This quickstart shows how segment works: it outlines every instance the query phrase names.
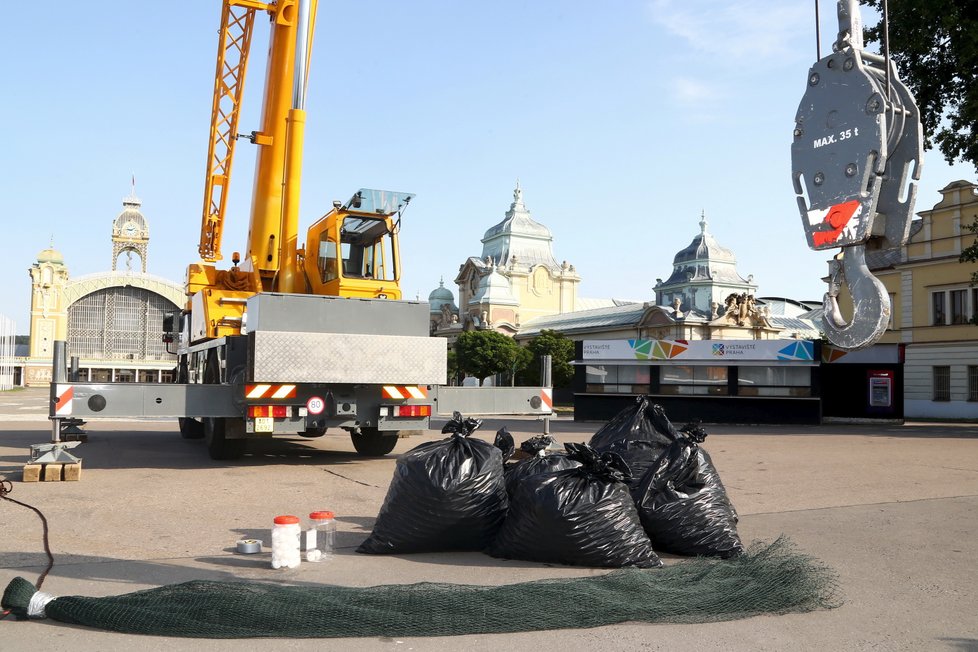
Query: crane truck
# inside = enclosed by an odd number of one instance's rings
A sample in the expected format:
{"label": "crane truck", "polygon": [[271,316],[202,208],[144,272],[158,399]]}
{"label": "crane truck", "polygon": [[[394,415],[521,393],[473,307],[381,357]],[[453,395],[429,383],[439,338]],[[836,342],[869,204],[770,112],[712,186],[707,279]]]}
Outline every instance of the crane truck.
{"label": "crane truck", "polygon": [[[299,203],[304,135],[306,80],[318,0],[223,0],[199,246],[200,260],[187,266],[185,308],[165,318],[163,338],[178,358],[174,384],[88,384],[65,382],[63,345],[56,348],[51,418],[58,418],[177,417],[183,438],[204,438],[212,459],[233,459],[243,454],[248,438],[282,435],[322,436],[330,428],[347,430],[358,453],[373,457],[391,452],[400,433],[427,429],[432,414],[451,412],[446,390],[447,340],[429,335],[429,304],[401,298],[398,235],[402,218],[413,194],[360,188],[345,203],[338,201],[307,229],[304,245],[299,243]],[[247,138],[258,148],[246,253],[233,253],[230,268],[218,268],[246,72],[255,22],[260,15],[268,17],[271,31],[260,128]],[[463,398],[468,413],[550,414],[548,388],[496,388]]]}

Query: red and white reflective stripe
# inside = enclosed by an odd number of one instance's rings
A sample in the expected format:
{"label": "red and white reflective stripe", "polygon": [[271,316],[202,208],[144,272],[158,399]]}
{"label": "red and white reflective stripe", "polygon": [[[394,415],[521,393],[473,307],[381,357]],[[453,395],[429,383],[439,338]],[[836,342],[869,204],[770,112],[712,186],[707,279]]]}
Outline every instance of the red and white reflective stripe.
{"label": "red and white reflective stripe", "polygon": [[543,403],[547,408],[552,410],[553,406],[552,393],[552,389],[542,387],[540,397]]}
{"label": "red and white reflective stripe", "polygon": [[57,385],[56,389],[55,416],[67,416],[72,414],[73,386],[67,385]]}
{"label": "red and white reflective stripe", "polygon": [[396,399],[420,399],[427,398],[427,388],[420,386],[382,386],[382,394],[383,398]]}
{"label": "red and white reflective stripe", "polygon": [[245,390],[245,395],[247,399],[259,399],[263,398],[270,399],[279,399],[294,398],[296,395],[296,385],[290,384],[281,385],[267,384],[258,384],[256,385],[246,385]]}

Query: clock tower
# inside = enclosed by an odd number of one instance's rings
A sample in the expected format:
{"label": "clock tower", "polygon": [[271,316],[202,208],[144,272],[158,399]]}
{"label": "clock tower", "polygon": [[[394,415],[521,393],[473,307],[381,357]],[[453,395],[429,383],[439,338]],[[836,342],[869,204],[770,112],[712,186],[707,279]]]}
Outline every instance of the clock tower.
{"label": "clock tower", "polygon": [[133,192],[123,200],[123,210],[113,222],[112,233],[113,250],[111,271],[116,271],[120,254],[125,253],[127,257],[126,266],[127,270],[131,270],[132,263],[131,258],[133,253],[137,254],[140,259],[142,273],[146,274],[147,264],[147,255],[149,235],[147,222],[139,209],[141,202],[135,195],[133,187]]}

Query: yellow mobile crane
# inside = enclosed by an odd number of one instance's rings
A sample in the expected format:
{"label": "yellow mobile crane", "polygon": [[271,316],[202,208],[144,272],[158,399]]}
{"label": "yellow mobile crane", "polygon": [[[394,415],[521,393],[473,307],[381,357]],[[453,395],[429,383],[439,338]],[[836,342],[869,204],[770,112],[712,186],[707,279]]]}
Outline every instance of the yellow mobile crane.
{"label": "yellow mobile crane", "polygon": [[[80,418],[177,416],[184,438],[204,438],[213,459],[232,459],[243,454],[247,438],[281,435],[322,436],[329,427],[348,431],[358,453],[381,456],[393,450],[399,432],[427,429],[431,415],[453,410],[446,387],[447,349],[445,340],[428,335],[428,302],[401,300],[398,237],[402,214],[413,196],[407,193],[360,189],[345,203],[337,201],[327,213],[308,228],[304,247],[299,244],[299,209],[305,117],[304,104],[309,57],[317,6],[317,0],[223,0],[198,261],[187,268],[187,305],[164,321],[164,340],[176,346],[177,371],[175,384],[96,385],[64,382],[56,348],[51,419],[70,414]],[[261,125],[248,139],[258,148],[246,253],[233,255],[230,269],[218,268],[245,79],[255,21],[264,14],[270,20],[271,32]],[[498,388],[453,398],[467,414],[550,414],[549,390],[542,388]]]}
{"label": "yellow mobile crane", "polygon": [[[246,299],[260,292],[309,293],[335,296],[401,299],[397,235],[401,214],[411,198],[410,194],[361,190],[346,204],[338,203],[308,230],[307,247],[298,246],[298,215],[304,137],[306,80],[318,0],[280,0],[272,4],[250,0],[224,0],[214,90],[199,252],[202,262],[189,265],[185,284],[194,320],[193,341],[240,334]],[[222,259],[221,246],[242,97],[255,19],[261,11],[267,14],[272,25],[261,127],[248,138],[258,149],[247,248],[243,261],[235,251],[231,270],[219,270],[214,264]]]}
{"label": "yellow mobile crane", "polygon": [[[433,409],[427,387],[445,382],[445,344],[427,336],[427,304],[401,301],[398,237],[401,215],[413,196],[406,193],[360,189],[347,203],[338,202],[309,228],[304,248],[298,241],[307,75],[318,0],[223,0],[199,246],[201,261],[188,266],[186,280],[187,306],[179,317],[168,322],[169,341],[178,343],[178,383],[233,388],[231,416],[213,415],[209,407],[190,400],[179,419],[181,432],[187,438],[205,437],[213,458],[232,458],[241,454],[248,436],[283,433],[321,436],[330,425],[349,429],[358,452],[372,456],[392,450],[399,430],[425,428]],[[248,137],[258,149],[245,257],[234,252],[230,269],[218,269],[242,100],[255,20],[267,15],[271,28],[260,128]],[[374,302],[347,301],[343,298],[368,299]]]}

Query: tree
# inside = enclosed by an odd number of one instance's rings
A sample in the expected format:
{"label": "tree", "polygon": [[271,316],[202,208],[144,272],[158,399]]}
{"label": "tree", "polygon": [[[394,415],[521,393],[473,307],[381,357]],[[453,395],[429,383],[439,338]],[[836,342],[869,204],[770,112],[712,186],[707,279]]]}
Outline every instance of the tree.
{"label": "tree", "polygon": [[[962,250],[959,256],[959,263],[973,263],[978,262],[978,238],[976,237],[975,241],[970,245]],[[971,224],[964,225],[965,228],[978,236],[978,215],[971,215],[972,220]],[[970,281],[971,286],[978,285],[978,271],[972,271]],[[978,310],[975,310],[971,319],[971,323],[978,325]]]}
{"label": "tree", "polygon": [[456,385],[460,384],[464,374],[463,370],[459,367],[457,354],[454,349],[450,348],[447,353],[447,372],[448,380],[450,385]]}
{"label": "tree", "polygon": [[523,379],[527,385],[536,386],[541,384],[540,372],[542,356],[551,355],[552,382],[554,387],[560,388],[567,387],[571,384],[574,374],[574,367],[570,364],[574,356],[574,343],[559,332],[552,330],[542,330],[539,335],[529,341],[527,348],[532,353],[532,361],[524,372]]}
{"label": "tree", "polygon": [[[975,129],[978,118],[978,2],[971,0],[888,0],[890,55],[897,65],[901,78],[909,87],[917,102],[925,135],[925,148],[932,149],[935,143],[950,164],[959,159],[978,165],[978,134]],[[866,31],[867,39],[878,43],[882,42],[882,21]],[[863,4],[881,11],[882,0],[860,0]]]}
{"label": "tree", "polygon": [[511,378],[528,364],[532,356],[527,350],[519,346],[513,339],[495,331],[482,330],[484,331],[469,331],[461,333],[455,343],[456,360],[460,369],[473,376],[480,379],[498,374],[506,374]]}

